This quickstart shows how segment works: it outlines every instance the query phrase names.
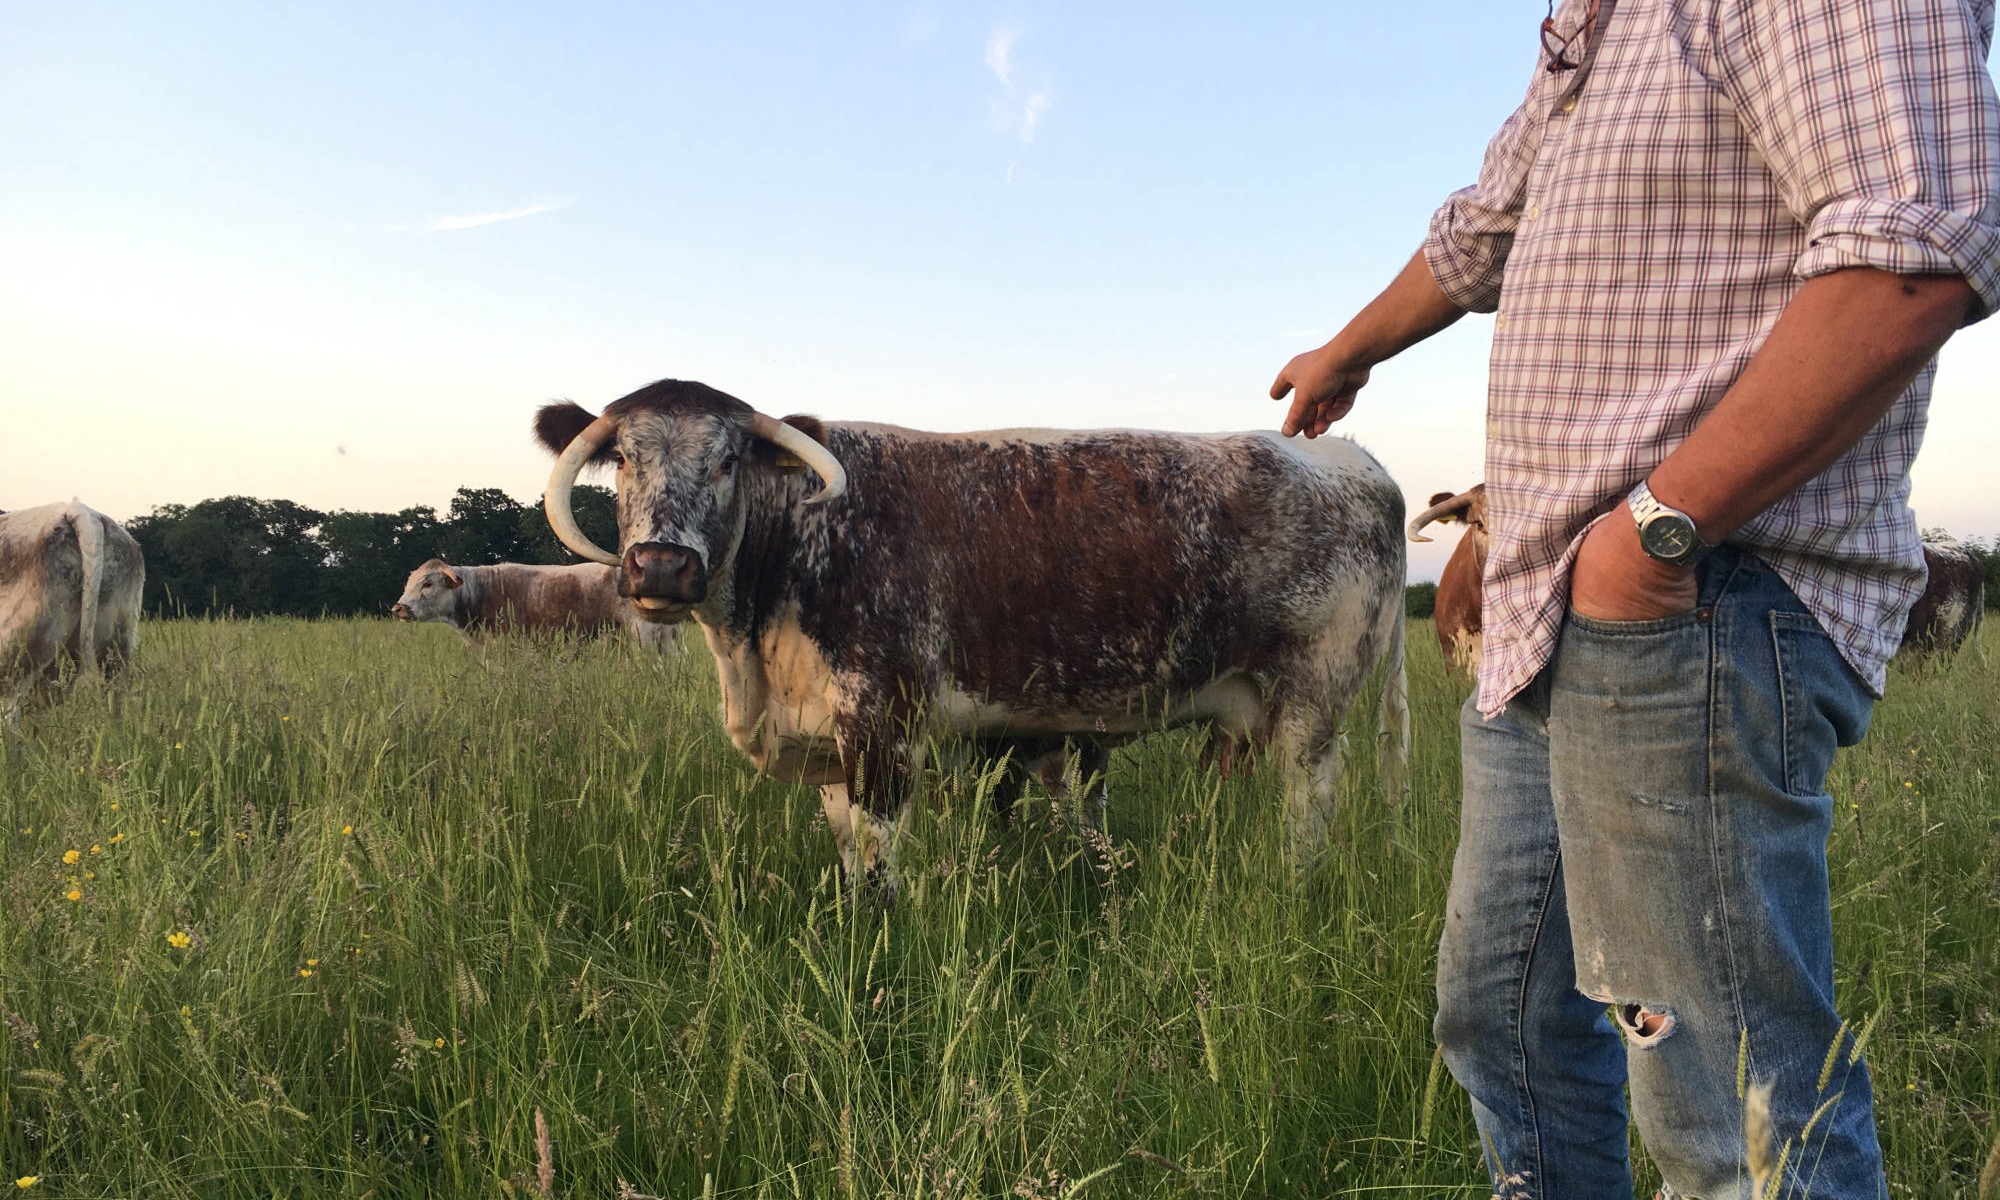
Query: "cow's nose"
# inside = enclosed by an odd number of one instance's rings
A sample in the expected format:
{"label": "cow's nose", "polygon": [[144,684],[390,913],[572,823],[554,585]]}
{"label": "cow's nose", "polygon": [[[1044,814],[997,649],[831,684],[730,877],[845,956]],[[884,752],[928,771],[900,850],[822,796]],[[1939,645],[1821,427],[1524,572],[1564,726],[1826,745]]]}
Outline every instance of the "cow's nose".
{"label": "cow's nose", "polygon": [[399,602],[392,605],[390,610],[393,616],[402,620],[408,620],[410,617],[410,612],[405,604]]}
{"label": "cow's nose", "polygon": [[699,554],[686,547],[646,541],[628,548],[623,557],[618,590],[622,595],[638,598],[657,598],[682,603],[698,603],[706,597],[706,569]]}

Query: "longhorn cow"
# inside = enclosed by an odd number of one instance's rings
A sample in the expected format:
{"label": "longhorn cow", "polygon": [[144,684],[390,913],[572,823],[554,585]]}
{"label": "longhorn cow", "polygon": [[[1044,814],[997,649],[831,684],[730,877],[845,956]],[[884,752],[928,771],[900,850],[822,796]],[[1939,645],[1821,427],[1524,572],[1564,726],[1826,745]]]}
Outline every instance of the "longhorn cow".
{"label": "longhorn cow", "polygon": [[[766,774],[817,786],[848,877],[893,886],[894,835],[929,739],[953,734],[993,751],[1032,755],[1073,738],[1096,751],[1165,724],[1206,723],[1221,740],[1267,746],[1283,774],[1293,854],[1307,857],[1324,841],[1337,778],[1341,717],[1377,661],[1388,660],[1382,700],[1385,774],[1396,788],[1408,736],[1402,651],[1404,559],[1400,492],[1373,457],[1343,438],[1290,442],[1274,434],[1190,435],[1131,431],[1005,430],[954,435],[795,416],[780,421],[702,383],[662,380],[611,403],[599,417],[570,402],[543,407],[534,422],[538,439],[558,457],[544,497],[551,526],[576,554],[619,569],[619,590],[647,620],[697,623],[718,667],[727,735]],[[589,463],[614,464],[622,555],[594,546],[572,519],[568,494],[580,470]]]}

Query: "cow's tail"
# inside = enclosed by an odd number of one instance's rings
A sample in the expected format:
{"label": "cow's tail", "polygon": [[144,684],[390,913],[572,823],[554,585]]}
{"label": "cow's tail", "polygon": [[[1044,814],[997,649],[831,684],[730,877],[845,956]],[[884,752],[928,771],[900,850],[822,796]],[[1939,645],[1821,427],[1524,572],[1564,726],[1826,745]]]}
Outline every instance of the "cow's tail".
{"label": "cow's tail", "polygon": [[1387,649],[1383,659],[1378,746],[1379,772],[1390,804],[1399,804],[1404,798],[1407,785],[1411,734],[1405,654],[1406,606],[1401,594],[1393,598],[1393,619]]}
{"label": "cow's tail", "polygon": [[79,674],[93,670],[97,664],[96,637],[105,552],[105,539],[103,527],[96,513],[74,499],[65,514],[75,533],[80,551],[82,580],[79,610],[79,628],[77,644]]}

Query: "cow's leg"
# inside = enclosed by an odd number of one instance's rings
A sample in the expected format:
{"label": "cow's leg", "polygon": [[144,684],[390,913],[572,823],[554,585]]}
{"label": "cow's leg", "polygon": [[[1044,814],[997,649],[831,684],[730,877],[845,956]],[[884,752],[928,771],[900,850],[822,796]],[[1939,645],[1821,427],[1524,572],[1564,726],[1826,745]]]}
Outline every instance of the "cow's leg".
{"label": "cow's leg", "polygon": [[858,889],[864,885],[878,892],[886,902],[893,902],[897,891],[896,868],[897,837],[910,792],[917,751],[906,730],[896,723],[843,717],[836,720],[836,734],[849,800],[855,854],[849,867],[849,881]]}
{"label": "cow's leg", "polygon": [[845,875],[852,878],[856,871],[856,841],[852,806],[850,802],[848,786],[845,782],[820,785],[822,807],[836,843]]}
{"label": "cow's leg", "polygon": [[1316,860],[1326,843],[1331,825],[1340,770],[1342,710],[1315,704],[1293,706],[1279,716],[1276,733],[1277,758],[1285,795],[1289,858],[1296,867],[1308,866]]}

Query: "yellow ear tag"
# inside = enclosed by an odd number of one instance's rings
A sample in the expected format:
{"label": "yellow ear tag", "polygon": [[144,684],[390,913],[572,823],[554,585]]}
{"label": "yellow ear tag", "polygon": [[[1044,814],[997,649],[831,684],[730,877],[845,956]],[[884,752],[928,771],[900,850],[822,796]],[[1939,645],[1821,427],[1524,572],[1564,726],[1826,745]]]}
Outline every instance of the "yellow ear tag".
{"label": "yellow ear tag", "polygon": [[780,449],[775,461],[777,466],[784,469],[804,469],[806,465],[804,461],[788,450]]}

